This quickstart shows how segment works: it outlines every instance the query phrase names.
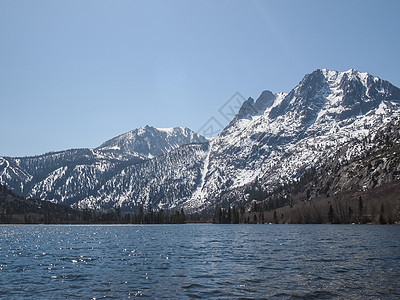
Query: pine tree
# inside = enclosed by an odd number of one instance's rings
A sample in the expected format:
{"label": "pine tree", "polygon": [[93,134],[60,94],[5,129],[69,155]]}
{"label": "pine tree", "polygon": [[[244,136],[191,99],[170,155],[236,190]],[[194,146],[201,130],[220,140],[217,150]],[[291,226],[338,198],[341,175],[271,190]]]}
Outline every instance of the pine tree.
{"label": "pine tree", "polygon": [[361,196],[359,196],[359,223],[363,223],[363,201]]}
{"label": "pine tree", "polygon": [[328,220],[330,223],[334,223],[335,217],[334,211],[332,205],[330,205],[328,215]]}
{"label": "pine tree", "polygon": [[182,224],[184,224],[185,223],[186,219],[183,208],[181,208],[179,223]]}
{"label": "pine tree", "polygon": [[144,210],[142,205],[140,205],[139,210],[139,214],[137,219],[137,223],[140,224],[142,224],[144,220]]}

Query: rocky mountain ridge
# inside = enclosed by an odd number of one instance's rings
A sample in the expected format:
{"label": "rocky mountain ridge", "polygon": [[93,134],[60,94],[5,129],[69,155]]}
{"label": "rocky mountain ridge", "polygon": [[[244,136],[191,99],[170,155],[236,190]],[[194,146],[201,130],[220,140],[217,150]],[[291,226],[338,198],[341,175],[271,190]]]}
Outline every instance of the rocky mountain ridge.
{"label": "rocky mountain ridge", "polygon": [[189,129],[184,127],[164,128],[155,128],[147,125],[128,132],[107,141],[97,148],[95,150],[102,153],[111,155],[114,159],[116,157],[129,159],[133,157],[137,157],[143,159],[149,159],[163,155],[174,149],[183,145],[195,143],[205,143],[208,141],[202,136],[197,134]]}
{"label": "rocky mountain ridge", "polygon": [[[348,148],[344,157],[349,158],[360,155],[364,149],[360,146],[367,137],[372,138],[378,130],[399,119],[400,113],[400,90],[389,83],[371,75],[353,70],[342,72],[323,70],[317,70],[307,76],[288,94],[276,94],[273,101],[269,100],[263,115],[256,109],[247,109],[236,117],[215,140],[211,142],[209,159],[201,189],[186,205],[188,209],[202,209],[221,199],[225,199],[233,191],[240,187],[257,180],[263,181],[266,189],[271,191],[276,187],[300,178],[309,168],[316,168],[323,164],[326,159],[334,160],[337,152],[350,142],[354,144],[353,148]],[[366,147],[371,149],[375,145],[371,142]],[[244,107],[249,105],[245,102]]]}

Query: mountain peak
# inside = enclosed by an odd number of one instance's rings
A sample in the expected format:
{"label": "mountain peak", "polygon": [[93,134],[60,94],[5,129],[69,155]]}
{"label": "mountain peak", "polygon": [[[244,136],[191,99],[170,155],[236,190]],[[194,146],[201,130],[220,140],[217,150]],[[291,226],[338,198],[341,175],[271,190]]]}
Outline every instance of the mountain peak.
{"label": "mountain peak", "polygon": [[261,94],[257,99],[255,102],[254,99],[250,97],[244,102],[243,103],[236,116],[234,120],[239,119],[250,118],[250,117],[263,114],[265,110],[273,105],[275,100],[277,97],[277,95],[268,90],[264,90]]}
{"label": "mountain peak", "polygon": [[323,74],[325,78],[328,82],[332,82],[338,80],[354,80],[363,82],[363,84],[366,84],[368,78],[374,78],[375,80],[379,80],[379,78],[373,76],[366,72],[360,72],[357,70],[353,68],[343,72],[325,69],[318,69],[317,71],[321,72]]}
{"label": "mountain peak", "polygon": [[266,91],[263,91],[255,103],[255,109],[259,112],[264,112],[265,110],[273,105],[277,95],[268,90],[264,90]]}
{"label": "mountain peak", "polygon": [[289,111],[296,112],[300,115],[305,115],[304,121],[308,123],[320,116],[323,110],[336,119],[342,120],[369,112],[372,108],[377,108],[382,101],[400,100],[400,89],[394,86],[388,82],[372,75],[352,69],[344,72],[333,71],[326,69],[318,69],[313,72],[304,76],[301,82],[288,95],[279,106],[273,108],[270,113],[270,117],[275,118],[283,115]]}
{"label": "mountain peak", "polygon": [[104,151],[111,151],[115,154],[116,151],[119,155],[136,156],[134,157],[151,158],[156,157],[183,145],[195,143],[206,143],[207,141],[204,137],[184,127],[162,128],[156,128],[146,125],[118,136],[104,143],[98,148],[95,150]]}

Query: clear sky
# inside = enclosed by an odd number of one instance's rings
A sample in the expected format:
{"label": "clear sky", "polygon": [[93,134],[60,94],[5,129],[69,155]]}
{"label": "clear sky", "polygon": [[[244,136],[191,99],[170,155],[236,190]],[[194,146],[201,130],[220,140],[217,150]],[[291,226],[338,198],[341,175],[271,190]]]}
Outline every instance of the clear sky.
{"label": "clear sky", "polygon": [[72,0],[0,0],[0,156],[25,156],[72,148],[95,147],[115,136],[147,124],[156,127],[186,126],[197,132],[211,117],[224,122],[218,111],[231,96],[238,92],[245,97],[257,98],[262,91],[289,92],[308,73],[320,68],[344,71],[352,68],[378,76],[400,87],[400,1],[374,1],[362,0],[326,1],[314,0],[239,1],[205,0],[198,1]]}

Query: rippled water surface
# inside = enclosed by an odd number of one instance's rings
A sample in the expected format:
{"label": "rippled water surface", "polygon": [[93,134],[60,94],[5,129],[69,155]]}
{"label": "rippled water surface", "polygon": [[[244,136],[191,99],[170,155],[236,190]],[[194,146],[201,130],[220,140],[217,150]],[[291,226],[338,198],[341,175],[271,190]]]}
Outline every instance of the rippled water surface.
{"label": "rippled water surface", "polygon": [[400,226],[318,225],[181,225],[105,226],[5,225],[0,227],[0,297],[6,299],[80,299],[107,298],[126,299],[138,297],[174,299],[206,298],[225,299],[247,298],[252,299],[394,299],[400,297]]}

